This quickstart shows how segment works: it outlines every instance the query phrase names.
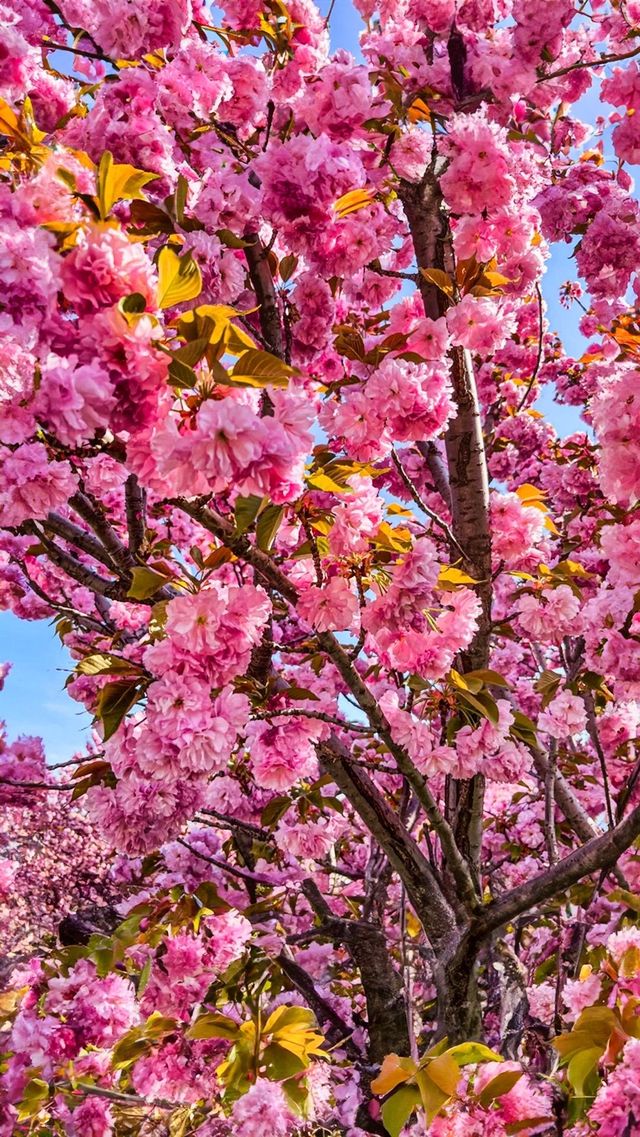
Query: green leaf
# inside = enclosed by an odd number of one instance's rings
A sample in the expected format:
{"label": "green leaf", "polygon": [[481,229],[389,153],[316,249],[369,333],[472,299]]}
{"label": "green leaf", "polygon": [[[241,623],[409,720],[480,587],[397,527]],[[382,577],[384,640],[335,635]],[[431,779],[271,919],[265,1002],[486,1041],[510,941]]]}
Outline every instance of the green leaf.
{"label": "green leaf", "polygon": [[174,190],[173,201],[174,214],[178,223],[182,225],[184,221],[184,213],[187,200],[189,184],[184,175],[180,174],[178,177],[175,192]]}
{"label": "green leaf", "polygon": [[193,299],[199,295],[202,287],[202,281],[200,271],[190,251],[180,256],[169,246],[164,246],[160,251],[158,258],[158,306],[164,309]]}
{"label": "green leaf", "polygon": [[253,494],[248,496],[241,496],[236,499],[234,510],[235,526],[235,530],[238,535],[242,535],[250,529],[257,517],[266,499]]}
{"label": "green leaf", "polygon": [[537,738],[536,727],[532,720],[519,710],[513,710],[514,723],[510,732],[514,737],[520,738],[526,742],[536,742]]}
{"label": "green leaf", "polygon": [[97,702],[96,715],[103,725],[103,740],[107,741],[116,731],[127,713],[139,699],[141,692],[139,681],[117,681],[106,685],[98,694]]}
{"label": "green leaf", "polygon": [[464,673],[467,680],[471,678],[480,680],[483,684],[493,686],[510,689],[510,684],[501,674],[491,669],[479,669]]}
{"label": "green leaf", "polygon": [[171,359],[168,370],[169,377],[168,381],[171,386],[179,388],[187,388],[191,389],[195,387],[198,380],[198,376],[194,369],[174,355]]}
{"label": "green leaf", "polygon": [[35,1077],[30,1079],[26,1084],[18,1110],[18,1122],[26,1121],[36,1116],[40,1111],[49,1095],[49,1087],[47,1082],[39,1078]]}
{"label": "green leaf", "polygon": [[131,570],[132,582],[127,594],[130,599],[143,600],[150,598],[169,582],[167,576],[145,565],[135,567]]}
{"label": "green leaf", "polygon": [[626,889],[618,888],[607,893],[607,898],[613,902],[622,904],[636,913],[640,913],[640,894],[634,893]]}
{"label": "green leaf", "polygon": [[568,1063],[567,1076],[574,1092],[577,1097],[594,1096],[599,1082],[597,1070],[598,1064],[603,1052],[601,1046],[595,1046],[577,1052]]}
{"label": "green leaf", "polygon": [[499,720],[499,710],[494,700],[486,692],[481,692],[475,695],[468,691],[458,690],[456,697],[458,701],[468,705],[493,724],[498,724]]}
{"label": "green leaf", "polygon": [[273,543],[284,514],[283,506],[269,505],[259,516],[256,527],[256,536],[258,547],[264,551],[269,551]]}
{"label": "green leaf", "polygon": [[139,976],[136,991],[137,998],[140,999],[142,996],[150,978],[152,969],[153,961],[152,957],[149,957],[146,962]]}
{"label": "green leaf", "polygon": [[416,1086],[403,1086],[383,1103],[381,1113],[383,1123],[390,1137],[398,1137],[412,1114],[420,1103],[420,1093]]}
{"label": "green leaf", "polygon": [[118,308],[121,313],[125,315],[139,315],[145,312],[146,308],[146,298],[140,293],[134,292],[121,299],[118,303]]}
{"label": "green leaf", "polygon": [[511,1090],[523,1075],[523,1070],[508,1070],[498,1074],[485,1085],[479,1097],[479,1102],[484,1108],[488,1108],[493,1101]]}
{"label": "green leaf", "polygon": [[236,249],[240,249],[248,247],[252,244],[252,242],[244,240],[226,228],[216,230],[216,235],[219,241],[227,247]]}
{"label": "green leaf", "polygon": [[152,1048],[151,1041],[144,1037],[142,1028],[135,1028],[122,1036],[111,1052],[111,1065],[114,1070],[122,1070],[131,1066],[140,1058],[151,1052]]}
{"label": "green leaf", "polygon": [[231,375],[232,381],[243,385],[260,388],[269,385],[285,388],[291,376],[299,372],[277,357],[268,352],[257,349],[249,349],[240,356],[233,368]]}
{"label": "green leaf", "polygon": [[279,819],[285,814],[292,804],[290,797],[283,796],[272,799],[263,810],[261,816],[261,824],[266,827],[269,827],[276,824]]}

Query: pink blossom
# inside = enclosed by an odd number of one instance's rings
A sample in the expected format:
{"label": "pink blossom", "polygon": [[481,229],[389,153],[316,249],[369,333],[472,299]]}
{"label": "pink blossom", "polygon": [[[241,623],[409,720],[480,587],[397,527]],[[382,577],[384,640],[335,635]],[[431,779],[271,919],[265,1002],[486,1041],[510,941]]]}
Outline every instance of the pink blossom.
{"label": "pink blossom", "polygon": [[112,384],[107,373],[98,366],[92,365],[77,366],[77,360],[73,357],[61,359],[51,355],[44,369],[34,406],[35,413],[65,445],[74,445],[85,439],[89,439],[108,422],[115,403]]}
{"label": "pink blossom", "polygon": [[558,739],[563,739],[575,734],[583,732],[586,728],[586,714],[583,701],[566,689],[557,694],[544,711],[541,712],[538,718],[538,729]]}
{"label": "pink blossom", "polygon": [[323,586],[313,586],[305,590],[300,596],[297,606],[300,615],[318,631],[343,630],[351,627],[358,613],[358,601],[347,581],[341,577],[333,577]]}
{"label": "pink blossom", "polygon": [[232,1112],[233,1123],[237,1137],[261,1137],[267,1131],[275,1137],[285,1137],[293,1125],[293,1118],[282,1089],[278,1083],[259,1079],[242,1097],[235,1102]]}
{"label": "pink blossom", "polygon": [[518,599],[518,621],[525,631],[535,640],[547,642],[559,642],[565,636],[571,634],[581,607],[579,599],[566,584],[539,594],[525,594]]}
{"label": "pink blossom", "polygon": [[489,355],[503,345],[513,327],[512,321],[506,311],[501,311],[497,304],[489,298],[478,297],[468,294],[447,311],[447,326],[454,342],[473,352],[483,355]]}
{"label": "pink blossom", "polygon": [[314,777],[317,770],[317,759],[314,745],[322,736],[322,724],[303,717],[288,717],[279,719],[275,716],[273,723],[257,723],[250,726],[247,732],[253,775],[258,785],[273,790],[287,790],[300,779]]}
{"label": "pink blossom", "polygon": [[142,246],[131,243],[126,235],[119,227],[111,225],[95,225],[81,234],[78,244],[65,259],[62,266],[63,285],[67,296],[82,312],[89,312],[110,306],[132,292],[142,294],[148,307],[155,308],[156,300],[155,274]]}
{"label": "pink blossom", "polygon": [[0,473],[0,518],[5,526],[19,525],[26,519],[42,519],[51,511],[65,505],[69,497],[73,495],[77,486],[77,480],[67,461],[49,462],[45,446],[40,441],[22,446],[4,456]]}

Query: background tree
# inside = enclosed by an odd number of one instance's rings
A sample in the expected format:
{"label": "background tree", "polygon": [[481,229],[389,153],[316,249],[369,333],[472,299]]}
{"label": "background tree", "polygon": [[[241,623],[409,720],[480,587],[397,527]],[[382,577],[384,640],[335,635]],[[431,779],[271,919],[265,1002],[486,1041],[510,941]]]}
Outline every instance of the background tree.
{"label": "background tree", "polygon": [[[0,753],[0,786],[13,808],[33,809],[32,840],[60,823],[27,803],[72,800],[53,811],[73,825],[78,798],[96,850],[107,841],[119,855],[110,876],[96,882],[103,912],[64,921],[58,943],[14,972],[2,1004],[6,1027],[3,1133],[241,1137],[299,1132],[476,1134],[633,1133],[640,1114],[638,867],[639,578],[638,209],[628,168],[640,150],[639,3],[517,0],[361,0],[363,65],[329,47],[328,22],[308,0],[226,3],[217,15],[192,0],[10,0],[4,6],[0,180],[0,542],[3,603],[25,619],[52,618],[75,663],[67,692],[95,715],[95,741],[59,783],[34,743],[19,743]],[[582,305],[586,353],[572,360],[548,325],[541,283],[552,241],[573,242],[577,275],[562,299]],[[534,404],[543,390],[582,411],[586,429],[561,439]],[[575,106],[597,77],[613,126],[583,124]]]}

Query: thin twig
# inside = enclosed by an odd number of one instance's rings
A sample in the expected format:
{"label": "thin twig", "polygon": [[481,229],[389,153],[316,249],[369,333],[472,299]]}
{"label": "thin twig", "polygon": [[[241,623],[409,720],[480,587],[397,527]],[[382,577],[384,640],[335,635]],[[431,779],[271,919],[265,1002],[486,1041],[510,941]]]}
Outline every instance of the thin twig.
{"label": "thin twig", "polygon": [[542,363],[544,334],[544,316],[542,291],[538,282],[535,286],[538,300],[539,328],[538,348],[536,361],[533,371],[526,389],[519,404],[516,409],[516,413],[519,413],[525,405],[538,374]]}
{"label": "thin twig", "polygon": [[466,563],[469,559],[453,533],[449,525],[423,502],[414,484],[404,469],[396,451],[392,448],[392,460],[396,469],[414,501],[421,511],[435,524],[441,529],[450,543],[460,554]]}
{"label": "thin twig", "polygon": [[537,83],[547,82],[562,76],[578,69],[603,66],[609,63],[617,62],[632,58],[640,54],[640,47],[628,52],[616,55],[602,56],[594,60],[581,60],[561,68],[556,71],[541,77],[537,80]]}
{"label": "thin twig", "polygon": [[346,721],[326,713],[303,709],[291,708],[284,708],[261,712],[253,716],[256,720],[269,720],[274,717],[304,717],[324,722],[338,727],[344,730],[349,730],[371,736],[374,732],[371,727],[361,724]]}

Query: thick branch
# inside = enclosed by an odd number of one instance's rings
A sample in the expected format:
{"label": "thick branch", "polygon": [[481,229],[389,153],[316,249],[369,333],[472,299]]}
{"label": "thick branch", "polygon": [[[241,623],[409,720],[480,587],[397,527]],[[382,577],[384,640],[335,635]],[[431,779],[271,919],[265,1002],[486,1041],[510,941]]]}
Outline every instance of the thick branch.
{"label": "thick branch", "polygon": [[145,501],[146,495],[135,474],[130,474],[125,484],[125,502],[129,544],[129,549],[132,555],[137,555],[143,545],[145,537]]}
{"label": "thick branch", "polygon": [[487,906],[475,925],[475,932],[483,937],[509,922],[519,915],[564,892],[574,884],[595,872],[612,869],[621,855],[628,850],[640,833],[640,806],[637,806],[624,820],[601,836],[593,839],[531,880],[510,890]]}
{"label": "thick branch", "polygon": [[126,573],[133,563],[133,559],[129,551],[120,539],[112,526],[107,519],[101,504],[84,493],[78,492],[70,500],[69,504],[90,526],[99,538],[115,566]]}
{"label": "thick branch", "polygon": [[250,278],[260,306],[259,316],[262,333],[273,354],[282,357],[284,348],[279,308],[272,275],[268,260],[268,253],[257,232],[247,232],[244,239],[250,243],[245,249]]}
{"label": "thick branch", "polygon": [[94,537],[76,525],[54,512],[50,512],[42,523],[45,527],[49,531],[101,563],[112,572],[114,567],[112,560],[100,542]]}
{"label": "thick branch", "polygon": [[50,560],[72,578],[98,595],[116,598],[121,595],[121,587],[119,581],[105,579],[83,565],[70,554],[61,549],[33,524],[29,530],[36,535],[46,550]]}
{"label": "thick branch", "polygon": [[440,887],[427,860],[406,830],[402,822],[365,772],[352,764],[349,756],[337,739],[333,738],[330,743],[319,743],[318,754],[323,768],[332,778],[345,795],[385,853],[406,887],[407,893],[434,947],[449,939],[456,926],[455,914],[443,897]]}
{"label": "thick branch", "polygon": [[405,1013],[401,979],[394,967],[390,956],[388,941],[383,931],[374,924],[363,921],[335,917],[314,882],[304,881],[302,890],[321,922],[320,927],[316,929],[316,937],[322,935],[346,946],[359,970],[367,1006],[368,1046],[368,1057],[372,1064],[379,1064],[389,1052],[408,1055],[411,1049]]}
{"label": "thick branch", "polygon": [[[463,567],[476,580],[475,590],[482,605],[476,633],[469,647],[461,654],[460,669],[464,671],[486,668],[488,664],[491,623],[491,539],[488,476],[480,408],[470,352],[455,346],[450,353],[450,370],[455,410],[445,437],[453,533],[457,543],[465,552]],[[411,234],[419,270],[436,268],[454,277],[455,265],[447,215],[439,182],[442,160],[436,158],[421,182],[417,184],[402,182],[399,190]],[[448,818],[453,826],[457,843],[474,872],[478,873],[481,848],[484,793],[484,779],[479,775],[470,780],[451,783]],[[447,297],[421,273],[420,288],[426,316],[435,320],[443,315],[449,303]]]}

